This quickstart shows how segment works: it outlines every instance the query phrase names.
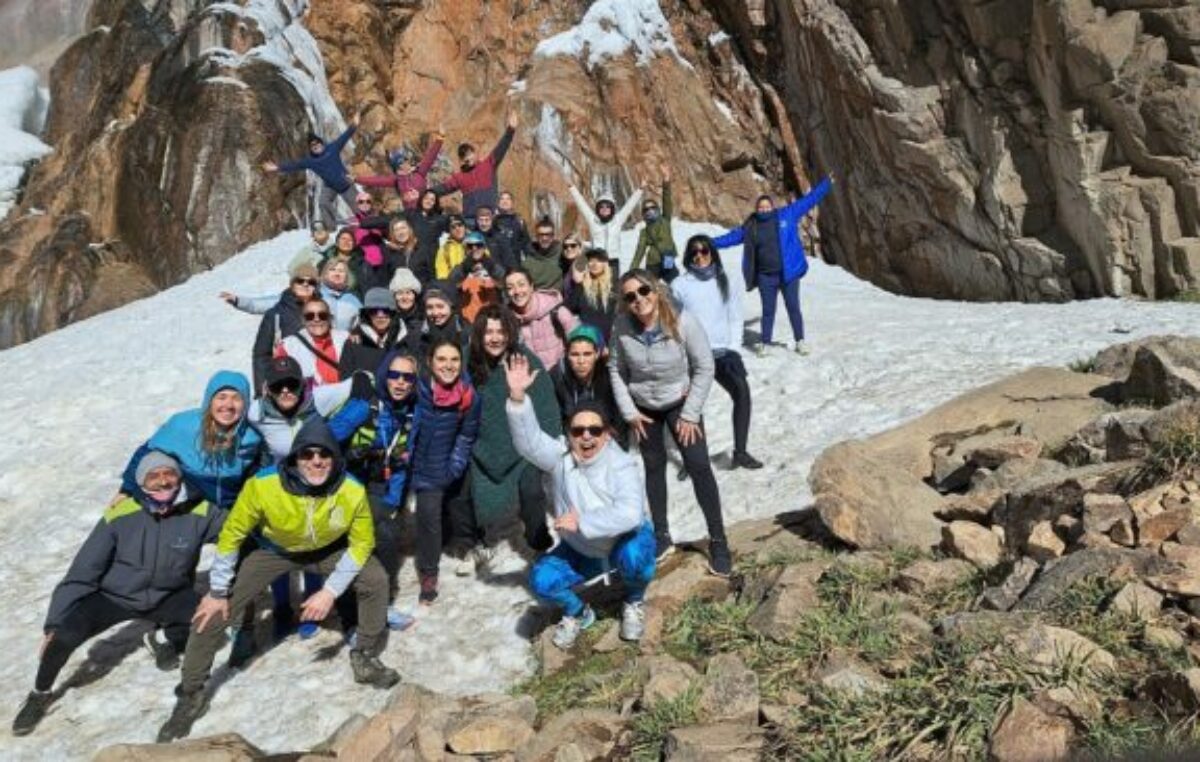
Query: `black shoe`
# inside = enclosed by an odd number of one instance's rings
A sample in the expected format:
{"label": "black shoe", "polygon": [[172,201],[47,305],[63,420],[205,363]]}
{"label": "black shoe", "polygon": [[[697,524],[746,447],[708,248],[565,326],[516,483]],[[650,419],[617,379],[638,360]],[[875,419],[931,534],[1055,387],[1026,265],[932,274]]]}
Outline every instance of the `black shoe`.
{"label": "black shoe", "polygon": [[157,743],[169,743],[188,736],[194,723],[204,715],[207,711],[209,703],[206,691],[201,689],[190,692],[182,692],[177,689],[178,698],[172,714],[160,729],[157,738]]}
{"label": "black shoe", "polygon": [[656,534],[656,559],[659,563],[675,552],[675,548],[669,534]]}
{"label": "black shoe", "polygon": [[689,474],[686,467],[681,465],[677,472],[677,480],[682,482],[687,480],[689,478]]}
{"label": "black shoe", "polygon": [[12,733],[16,736],[25,736],[32,732],[44,717],[53,700],[53,693],[49,691],[42,692],[34,690],[29,693],[13,722]]}
{"label": "black shoe", "polygon": [[389,689],[400,681],[399,673],[383,664],[377,656],[369,655],[360,650],[351,650],[350,659],[355,682],[362,684],[367,684],[380,689]]}
{"label": "black shoe", "polygon": [[426,605],[430,605],[435,602],[438,596],[438,575],[420,575],[420,584],[419,603]]}
{"label": "black shoe", "polygon": [[157,639],[155,631],[144,634],[143,642],[154,658],[156,667],[161,671],[167,672],[179,669],[181,660],[179,650],[170,642],[162,642]]}
{"label": "black shoe", "polygon": [[724,578],[728,578],[732,571],[732,562],[730,552],[727,543],[723,540],[710,540],[709,547],[709,562],[708,569],[713,575]]}
{"label": "black shoe", "polygon": [[731,469],[744,468],[752,470],[761,469],[765,465],[746,452],[735,452],[732,461]]}

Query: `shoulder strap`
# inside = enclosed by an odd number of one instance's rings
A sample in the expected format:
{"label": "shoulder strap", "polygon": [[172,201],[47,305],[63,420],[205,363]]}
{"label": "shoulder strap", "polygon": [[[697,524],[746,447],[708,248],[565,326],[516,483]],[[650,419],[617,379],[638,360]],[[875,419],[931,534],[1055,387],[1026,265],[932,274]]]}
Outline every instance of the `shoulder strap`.
{"label": "shoulder strap", "polygon": [[312,345],[302,333],[298,333],[294,335],[306,348],[319,358],[328,364],[336,368],[339,366],[338,361],[332,359]]}

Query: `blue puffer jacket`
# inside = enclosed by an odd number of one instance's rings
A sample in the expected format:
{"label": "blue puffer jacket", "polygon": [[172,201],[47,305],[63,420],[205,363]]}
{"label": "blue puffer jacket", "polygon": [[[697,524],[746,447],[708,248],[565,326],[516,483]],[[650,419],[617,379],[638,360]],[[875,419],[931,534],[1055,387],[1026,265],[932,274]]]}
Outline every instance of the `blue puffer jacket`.
{"label": "blue puffer jacket", "polygon": [[479,433],[482,408],[482,402],[468,375],[464,370],[462,378],[467,388],[460,405],[441,407],[434,404],[431,380],[423,377],[418,383],[418,400],[410,440],[412,467],[412,488],[418,492],[445,488],[464,474],[470,462],[471,452]]}
{"label": "blue puffer jacket", "polygon": [[817,205],[831,189],[832,181],[827,176],[808,193],[796,201],[773,212],[767,221],[759,221],[755,215],[751,215],[744,224],[714,239],[715,247],[725,248],[744,243],[744,249],[742,265],[746,288],[750,292],[757,287],[757,270],[755,264],[755,237],[760,234],[770,234],[772,227],[779,238],[780,250],[784,264],[783,281],[789,283],[804,276],[809,269],[798,227],[801,218]]}
{"label": "blue puffer jacket", "polygon": [[382,495],[384,503],[392,510],[398,510],[402,505],[410,479],[410,441],[416,405],[416,392],[400,402],[393,401],[386,387],[386,374],[392,362],[402,352],[392,351],[385,355],[376,372],[371,394],[352,396],[329,421],[330,429],[347,455],[351,472],[365,484],[369,492]]}
{"label": "blue puffer jacket", "polygon": [[339,193],[346,191],[351,185],[349,173],[341,158],[340,153],[356,129],[352,124],[339,136],[331,142],[326,144],[322,152],[315,155],[311,154],[300,159],[279,163],[279,172],[285,173],[305,170],[312,171],[329,187]]}
{"label": "blue puffer jacket", "polygon": [[[134,453],[123,474],[121,491],[140,500],[142,493],[134,478],[138,463],[149,450],[158,450],[173,456],[181,463],[184,479],[193,489],[198,490],[209,503],[223,510],[230,510],[245,480],[252,475],[259,462],[262,440],[259,434],[248,426],[246,415],[251,399],[249,382],[242,373],[224,370],[214,374],[207,384],[201,407],[174,414]],[[214,396],[223,389],[232,389],[241,395],[244,401],[243,414],[236,427],[232,450],[219,457],[202,449],[203,420]]]}

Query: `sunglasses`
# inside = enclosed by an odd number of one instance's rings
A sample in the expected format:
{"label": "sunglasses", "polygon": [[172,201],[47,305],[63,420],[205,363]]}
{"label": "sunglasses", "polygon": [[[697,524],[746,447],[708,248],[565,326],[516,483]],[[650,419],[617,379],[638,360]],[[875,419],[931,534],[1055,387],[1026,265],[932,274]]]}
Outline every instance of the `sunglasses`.
{"label": "sunglasses", "polygon": [[582,437],[586,434],[594,438],[600,437],[605,431],[605,427],[598,425],[593,425],[589,426],[571,426],[569,432],[572,437],[578,438]]}
{"label": "sunglasses", "polygon": [[327,311],[318,311],[316,312],[307,312],[303,313],[303,317],[306,322],[312,322],[327,321],[331,314]]}
{"label": "sunglasses", "polygon": [[332,453],[325,449],[318,447],[310,447],[302,450],[298,453],[296,457],[298,461],[310,461],[315,459],[326,460],[332,459]]}
{"label": "sunglasses", "polygon": [[367,199],[363,199],[356,202],[358,206],[370,206],[373,202]]}
{"label": "sunglasses", "polygon": [[697,256],[702,255],[709,255],[712,253],[710,248],[704,245],[695,246],[691,251],[692,254]]}
{"label": "sunglasses", "polygon": [[296,278],[291,282],[295,285],[302,285],[311,287],[315,287],[319,285],[319,281],[315,279],[309,278]]}
{"label": "sunglasses", "polygon": [[269,385],[268,389],[271,394],[277,396],[287,392],[297,396],[302,385],[298,381],[289,379]]}
{"label": "sunglasses", "polygon": [[580,243],[576,242],[565,242],[564,245],[565,248],[575,249],[580,247]]}
{"label": "sunglasses", "polygon": [[625,291],[623,294],[623,299],[627,304],[631,304],[638,300],[639,297],[644,298],[649,297],[653,292],[653,287],[642,283],[636,290],[630,291]]}
{"label": "sunglasses", "polygon": [[643,215],[651,212],[658,212],[658,206],[648,206],[643,210]]}
{"label": "sunglasses", "polygon": [[397,381],[402,380],[409,384],[416,384],[418,377],[416,373],[402,371],[390,370],[385,374],[388,381]]}
{"label": "sunglasses", "polygon": [[542,239],[552,239],[554,236],[553,232],[538,232],[536,235],[537,238]]}

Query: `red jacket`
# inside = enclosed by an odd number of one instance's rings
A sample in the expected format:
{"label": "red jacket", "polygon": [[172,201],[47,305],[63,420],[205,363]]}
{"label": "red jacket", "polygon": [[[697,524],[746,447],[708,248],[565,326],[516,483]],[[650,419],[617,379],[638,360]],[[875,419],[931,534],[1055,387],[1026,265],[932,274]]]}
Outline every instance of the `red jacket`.
{"label": "red jacket", "polygon": [[474,217],[478,206],[486,205],[495,209],[498,201],[497,176],[498,167],[503,160],[511,144],[515,132],[514,128],[507,128],[492,152],[468,170],[461,170],[454,173],[434,189],[439,196],[448,195],[456,191],[461,192],[464,217]]}

